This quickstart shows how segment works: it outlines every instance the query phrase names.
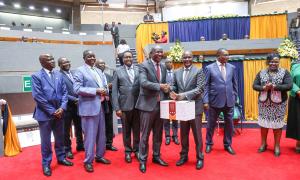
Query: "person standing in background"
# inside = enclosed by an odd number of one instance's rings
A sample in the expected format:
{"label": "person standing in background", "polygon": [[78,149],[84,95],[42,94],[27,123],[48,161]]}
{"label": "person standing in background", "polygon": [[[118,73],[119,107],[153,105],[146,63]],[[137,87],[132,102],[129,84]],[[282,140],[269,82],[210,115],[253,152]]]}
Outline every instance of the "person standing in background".
{"label": "person standing in background", "polygon": [[112,26],[110,30],[114,41],[114,45],[116,49],[117,48],[119,44],[119,30],[117,26],[116,27],[115,22],[112,22]]}
{"label": "person standing in background", "polygon": [[117,55],[121,66],[122,66],[124,65],[123,60],[123,53],[126,51],[130,51],[130,49],[129,44],[128,46],[126,40],[122,39],[121,38],[120,43],[117,48]]}

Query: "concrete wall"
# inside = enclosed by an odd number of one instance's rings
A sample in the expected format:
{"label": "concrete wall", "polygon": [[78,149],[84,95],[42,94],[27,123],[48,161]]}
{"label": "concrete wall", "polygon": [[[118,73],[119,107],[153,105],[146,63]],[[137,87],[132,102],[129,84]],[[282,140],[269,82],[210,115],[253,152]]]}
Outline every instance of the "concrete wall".
{"label": "concrete wall", "polygon": [[24,23],[26,27],[27,24],[31,24],[32,28],[39,28],[43,29],[47,26],[50,26],[56,29],[67,28],[69,28],[69,22],[63,19],[50,18],[34,16],[25,15],[8,13],[0,12],[0,24],[5,24],[9,26],[11,26],[11,23],[14,21],[18,27],[22,23]]}
{"label": "concrete wall", "polygon": [[267,3],[259,4],[254,4],[255,0],[250,0],[251,14],[252,15],[264,14],[273,13],[274,11],[281,12],[285,12],[286,10],[289,12],[296,12],[297,8],[300,8],[300,0],[281,0]]}

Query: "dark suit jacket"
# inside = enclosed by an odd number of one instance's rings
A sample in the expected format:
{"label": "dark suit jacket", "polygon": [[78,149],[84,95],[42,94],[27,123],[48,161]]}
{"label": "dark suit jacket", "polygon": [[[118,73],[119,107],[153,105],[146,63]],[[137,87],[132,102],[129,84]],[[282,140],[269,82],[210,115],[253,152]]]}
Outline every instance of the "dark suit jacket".
{"label": "dark suit jacket", "polygon": [[114,30],[112,26],[110,30],[112,35],[116,37],[120,36],[119,35],[119,30],[117,26],[115,26]]}
{"label": "dark suit jacket", "polygon": [[[290,28],[300,28],[300,18],[298,17],[294,18],[293,18],[290,24]],[[297,18],[298,20],[298,25],[297,22]]]}
{"label": "dark suit jacket", "polygon": [[41,69],[41,70],[37,72],[32,75],[32,95],[36,103],[36,106],[32,117],[38,121],[47,121],[53,119],[53,114],[57,109],[61,108],[66,111],[68,99],[68,93],[63,79],[61,73],[55,70],[53,70],[53,75],[55,80],[55,84],[53,84],[53,83],[48,75],[44,69]]}
{"label": "dark suit jacket", "polygon": [[166,98],[166,94],[161,91],[160,88],[160,83],[165,84],[166,82],[166,67],[161,63],[160,62],[161,76],[161,81],[159,81],[156,72],[155,68],[151,60],[147,60],[140,64],[140,78],[140,91],[136,106],[137,109],[144,111],[153,111],[154,109],[157,105],[157,98],[159,94],[160,96],[160,100],[162,100]]}
{"label": "dark suit jacket", "polygon": [[126,65],[120,67],[114,72],[113,81],[112,95],[113,99],[112,98],[113,106],[114,110],[130,111],[134,109],[139,93],[140,84],[139,83],[139,71],[138,67],[133,65],[135,78],[134,76],[134,83],[131,82],[126,69]]}
{"label": "dark suit jacket", "polygon": [[[60,73],[61,71],[62,76],[66,86],[66,88],[68,92],[68,104],[72,104],[70,103],[74,104],[77,100],[78,102],[78,96],[74,93],[73,88],[73,83],[71,79],[61,70]],[[71,71],[72,77],[74,73]]]}
{"label": "dark suit jacket", "polygon": [[205,69],[205,89],[204,94],[203,101],[213,107],[220,108],[224,107],[225,105],[228,107],[232,107],[234,106],[238,96],[238,91],[236,70],[235,66],[231,65],[230,63],[226,63],[226,82],[223,78],[220,70],[216,62],[215,63],[208,65]]}
{"label": "dark suit jacket", "polygon": [[172,90],[178,93],[182,93],[185,97],[185,100],[195,100],[195,115],[199,115],[203,113],[203,103],[202,98],[204,90],[204,86],[205,78],[204,73],[202,69],[198,69],[194,66],[192,66],[188,75],[186,82],[184,86],[183,77],[184,68],[181,68],[175,71],[174,76],[174,80],[171,87]]}

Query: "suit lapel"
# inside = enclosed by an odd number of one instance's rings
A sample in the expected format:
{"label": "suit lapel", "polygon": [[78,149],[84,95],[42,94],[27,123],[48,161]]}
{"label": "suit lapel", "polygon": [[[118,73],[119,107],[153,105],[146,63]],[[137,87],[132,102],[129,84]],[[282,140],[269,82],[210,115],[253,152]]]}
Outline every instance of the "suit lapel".
{"label": "suit lapel", "polygon": [[192,77],[194,74],[194,66],[191,66],[190,72],[188,73],[187,77],[187,81],[185,83],[185,87],[187,87],[187,86],[192,78]]}
{"label": "suit lapel", "polygon": [[184,69],[183,66],[179,71],[179,77],[181,85],[181,87],[184,87],[183,77],[183,73]]}
{"label": "suit lapel", "polygon": [[[220,78],[224,81],[225,81],[219,68],[217,62],[214,63],[214,67],[217,73],[218,72],[220,73],[218,73]],[[226,71],[226,75],[227,77],[227,73]],[[225,68],[226,68],[226,67],[225,66]]]}
{"label": "suit lapel", "polygon": [[131,82],[128,74],[126,68],[125,64],[122,69],[124,70],[122,71],[124,75],[124,76],[128,82],[128,83],[132,84],[132,82]]}
{"label": "suit lapel", "polygon": [[157,76],[156,71],[156,70],[153,63],[152,62],[151,58],[148,62],[151,70],[152,70],[152,71],[158,82],[160,82]]}
{"label": "suit lapel", "polygon": [[89,68],[90,67],[84,66],[87,73],[87,74],[91,75],[90,76],[94,81],[97,86],[100,87],[100,86],[97,81],[95,76],[91,73]]}
{"label": "suit lapel", "polygon": [[139,71],[138,67],[134,66],[133,69],[134,67],[134,84],[136,80],[137,82],[138,80],[139,76],[138,78]]}
{"label": "suit lapel", "polygon": [[[47,81],[52,88],[55,89],[54,85],[51,80],[47,73],[46,73],[44,69],[41,70],[42,74],[42,75]],[[54,77],[53,76],[53,78],[54,78]]]}
{"label": "suit lapel", "polygon": [[68,77],[70,76],[68,76],[62,71],[60,71],[63,77],[64,75],[65,79],[66,79],[72,84],[73,84],[72,80]]}

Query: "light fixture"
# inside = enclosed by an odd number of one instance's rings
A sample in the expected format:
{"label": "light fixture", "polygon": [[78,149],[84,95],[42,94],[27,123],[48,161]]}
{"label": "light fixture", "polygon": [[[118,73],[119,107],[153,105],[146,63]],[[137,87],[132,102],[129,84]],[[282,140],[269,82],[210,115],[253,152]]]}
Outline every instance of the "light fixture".
{"label": "light fixture", "polygon": [[44,12],[48,12],[50,10],[46,7],[44,7],[43,10]]}
{"label": "light fixture", "polygon": [[15,3],[13,4],[14,8],[19,9],[21,8],[21,5],[19,3]]}
{"label": "light fixture", "polygon": [[52,33],[52,30],[44,30],[45,33]]}
{"label": "light fixture", "polygon": [[103,33],[102,32],[98,32],[97,35],[99,35],[103,36]]}
{"label": "light fixture", "polygon": [[29,8],[31,10],[35,10],[35,7],[32,5],[30,5]]}
{"label": "light fixture", "polygon": [[0,4],[0,6],[5,6],[5,3],[1,1]]}
{"label": "light fixture", "polygon": [[71,33],[67,31],[63,31],[62,34],[69,34]]}
{"label": "light fixture", "polygon": [[83,32],[79,32],[79,35],[87,35],[87,33]]}
{"label": "light fixture", "polygon": [[26,28],[24,28],[23,31],[30,32],[32,32],[32,29]]}
{"label": "light fixture", "polygon": [[57,14],[58,13],[61,13],[62,12],[61,9],[56,9]]}

